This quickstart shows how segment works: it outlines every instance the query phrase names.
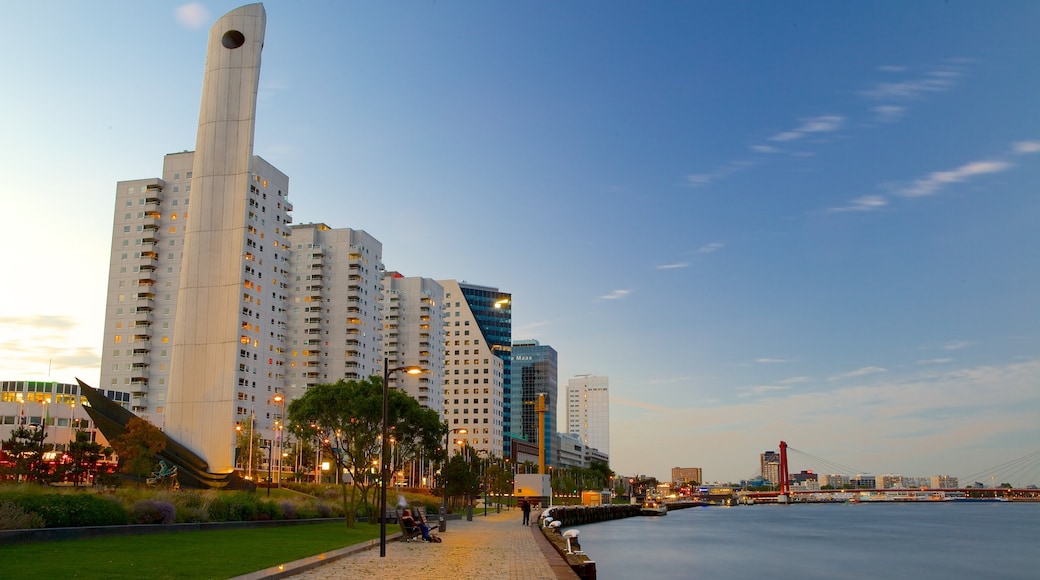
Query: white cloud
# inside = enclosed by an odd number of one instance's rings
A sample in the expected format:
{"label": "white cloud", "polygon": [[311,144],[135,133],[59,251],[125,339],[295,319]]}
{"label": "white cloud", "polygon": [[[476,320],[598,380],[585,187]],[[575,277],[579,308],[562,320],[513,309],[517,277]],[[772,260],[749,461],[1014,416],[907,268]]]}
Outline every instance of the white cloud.
{"label": "white cloud", "polygon": [[630,294],[632,290],[622,289],[612,291],[610,294],[604,295],[599,297],[600,300],[614,300],[622,298]]}
{"label": "white cloud", "polygon": [[748,387],[744,387],[739,390],[744,391],[740,396],[761,395],[771,392],[789,390],[790,387],[774,385],[758,385],[760,386]]}
{"label": "white cloud", "polygon": [[947,91],[953,87],[956,79],[963,75],[960,71],[948,67],[931,70],[919,78],[898,82],[879,82],[860,93],[867,98],[882,100],[906,100],[917,99],[928,93],[941,92]]}
{"label": "white cloud", "polygon": [[879,122],[894,122],[901,118],[906,111],[906,107],[893,105],[882,105],[871,108],[875,115],[875,120]]}
{"label": "white cloud", "polygon": [[962,182],[975,176],[1006,171],[1014,165],[1006,161],[986,160],[970,162],[950,171],[933,172],[924,178],[914,181],[912,185],[899,190],[898,193],[907,197],[920,197],[934,194],[944,186],[948,184]]}
{"label": "white cloud", "polygon": [[886,72],[902,72],[906,71],[908,67],[904,66],[896,65],[882,65],[877,67],[879,71]]}
{"label": "white cloud", "polygon": [[1013,144],[1013,149],[1015,153],[1024,154],[1040,152],[1040,141],[1024,141]]}
{"label": "white cloud", "polygon": [[727,177],[733,174],[744,170],[754,166],[754,162],[743,160],[735,160],[726,164],[711,172],[698,174],[690,174],[686,176],[685,185],[692,187],[699,187]]}
{"label": "white cloud", "polygon": [[196,29],[203,28],[210,21],[210,15],[207,9],[201,4],[196,2],[185,4],[177,7],[175,12],[176,16],[176,21],[187,28]]}
{"label": "white cloud", "polygon": [[712,253],[724,247],[723,243],[716,242],[712,242],[701,247],[697,249],[697,253]]}
{"label": "white cloud", "polygon": [[868,195],[850,201],[849,205],[838,207],[830,208],[826,211],[833,212],[868,211],[872,211],[888,205],[888,201],[885,197],[877,195]]}
{"label": "white cloud", "polygon": [[755,359],[755,363],[766,364],[771,364],[786,363],[791,361],[789,359],[775,358],[771,358],[766,357],[762,358]]}
{"label": "white cloud", "polygon": [[949,358],[934,358],[932,359],[928,359],[918,360],[917,364],[921,365],[938,364],[943,364],[948,363],[953,361],[955,359]]}
{"label": "white cloud", "polygon": [[780,381],[781,384],[798,384],[808,382],[811,378],[804,376],[796,376]]}
{"label": "white cloud", "polygon": [[762,153],[778,153],[782,151],[780,149],[772,146],[764,145],[754,145],[750,146],[751,150]]}
{"label": "white cloud", "polygon": [[802,124],[796,129],[779,133],[769,138],[771,141],[790,141],[799,139],[810,133],[832,132],[839,129],[844,122],[845,118],[839,115],[822,115],[801,120]]}
{"label": "white cloud", "polygon": [[691,265],[687,262],[678,262],[680,263],[665,264],[657,266],[656,269],[662,270],[673,269],[677,269],[689,267]]}
{"label": "white cloud", "polygon": [[976,343],[968,341],[953,341],[941,347],[946,350],[959,350],[971,346]]}
{"label": "white cloud", "polygon": [[887,372],[887,370],[883,368],[874,366],[862,367],[862,368],[832,376],[827,379],[828,381],[832,381],[850,378],[854,378],[874,374]]}

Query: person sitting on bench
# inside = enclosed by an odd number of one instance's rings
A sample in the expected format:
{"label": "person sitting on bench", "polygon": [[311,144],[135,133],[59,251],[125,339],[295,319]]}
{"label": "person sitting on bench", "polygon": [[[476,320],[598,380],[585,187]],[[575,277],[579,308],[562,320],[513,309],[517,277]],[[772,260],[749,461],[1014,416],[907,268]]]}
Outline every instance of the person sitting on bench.
{"label": "person sitting on bench", "polygon": [[429,534],[429,527],[425,524],[421,522],[417,522],[411,514],[411,510],[406,508],[402,513],[401,520],[404,527],[409,532],[416,529],[421,530],[423,541],[431,542],[432,540]]}

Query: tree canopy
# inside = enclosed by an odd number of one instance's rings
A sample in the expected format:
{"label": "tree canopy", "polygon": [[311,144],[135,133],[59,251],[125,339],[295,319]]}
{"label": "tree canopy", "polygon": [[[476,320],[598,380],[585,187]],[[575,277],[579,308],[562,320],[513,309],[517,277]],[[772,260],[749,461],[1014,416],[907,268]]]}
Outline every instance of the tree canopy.
{"label": "tree canopy", "polygon": [[[339,469],[347,471],[354,483],[349,504],[344,490],[344,503],[350,525],[353,517],[354,489],[360,488],[366,502],[369,489],[378,482],[373,476],[377,471],[381,449],[383,377],[373,376],[363,380],[351,380],[313,386],[301,397],[291,402],[287,415],[299,436],[311,438],[319,442],[326,455],[332,458]],[[391,472],[396,472],[398,466],[417,457],[421,452],[429,456],[436,452],[444,432],[438,414],[432,410],[422,408],[415,399],[400,391],[390,390],[388,400],[388,426],[395,447],[394,462],[390,466]]]}

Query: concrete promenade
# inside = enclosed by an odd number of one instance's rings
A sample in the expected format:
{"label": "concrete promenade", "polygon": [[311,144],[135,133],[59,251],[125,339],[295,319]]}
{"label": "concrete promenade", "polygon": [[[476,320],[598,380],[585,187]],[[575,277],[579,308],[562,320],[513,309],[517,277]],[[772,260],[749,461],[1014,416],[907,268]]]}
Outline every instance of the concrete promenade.
{"label": "concrete promenade", "polygon": [[[432,532],[442,538],[442,543],[389,541],[385,557],[380,559],[377,541],[302,560],[240,577],[252,580],[283,578],[308,580],[362,577],[459,580],[471,578],[494,578],[524,580],[578,579],[576,575],[536,527],[521,525],[521,512],[514,509],[500,513],[489,512],[485,518],[482,510],[475,512],[472,521],[450,520],[445,533]],[[399,526],[388,525],[388,536],[393,538],[399,534]],[[532,513],[532,521],[537,521],[536,514]]]}

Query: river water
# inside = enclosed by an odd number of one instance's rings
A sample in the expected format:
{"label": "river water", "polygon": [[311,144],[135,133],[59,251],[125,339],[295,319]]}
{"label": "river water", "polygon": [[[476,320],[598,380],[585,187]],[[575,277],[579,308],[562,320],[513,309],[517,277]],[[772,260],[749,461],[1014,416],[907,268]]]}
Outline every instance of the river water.
{"label": "river water", "polygon": [[771,505],[693,508],[673,511],[664,517],[638,517],[579,526],[581,548],[596,562],[599,580],[678,578],[713,579],[791,578],[796,579],[858,579],[907,578],[918,579],[1040,579],[1040,503],[1011,502],[991,503],[951,502]]}

